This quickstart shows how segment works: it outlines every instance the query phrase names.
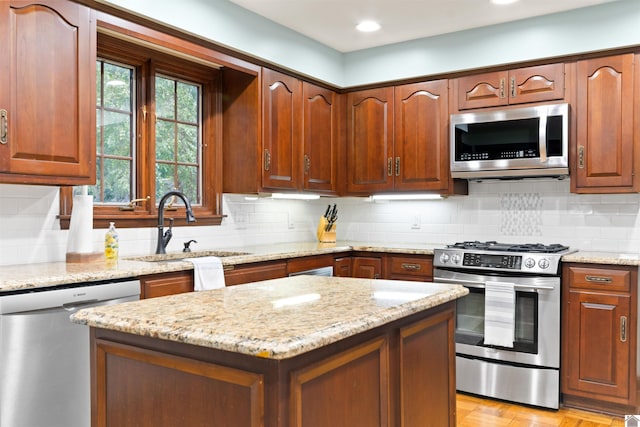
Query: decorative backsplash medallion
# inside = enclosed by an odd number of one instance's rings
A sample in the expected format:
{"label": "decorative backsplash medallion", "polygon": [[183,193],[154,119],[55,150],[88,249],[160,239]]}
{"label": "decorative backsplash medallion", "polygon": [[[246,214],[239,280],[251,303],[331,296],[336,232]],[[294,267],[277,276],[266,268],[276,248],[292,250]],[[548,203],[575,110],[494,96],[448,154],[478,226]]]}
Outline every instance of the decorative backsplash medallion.
{"label": "decorative backsplash medallion", "polygon": [[500,228],[502,235],[511,236],[538,236],[542,235],[542,206],[543,202],[540,193],[500,193],[500,209],[501,213]]}

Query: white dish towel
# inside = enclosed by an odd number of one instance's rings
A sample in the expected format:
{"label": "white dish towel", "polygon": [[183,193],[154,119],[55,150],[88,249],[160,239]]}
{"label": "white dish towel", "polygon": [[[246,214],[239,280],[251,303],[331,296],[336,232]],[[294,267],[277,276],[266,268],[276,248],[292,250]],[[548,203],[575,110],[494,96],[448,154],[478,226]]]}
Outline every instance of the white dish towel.
{"label": "white dish towel", "polygon": [[204,257],[188,258],[184,261],[190,261],[194,266],[194,290],[199,291],[223,288],[225,287],[225,282],[223,266],[220,258],[211,256],[212,257]]}
{"label": "white dish towel", "polygon": [[515,292],[513,283],[489,281],[485,283],[485,308],[484,345],[492,345],[512,348],[514,344],[515,332]]}

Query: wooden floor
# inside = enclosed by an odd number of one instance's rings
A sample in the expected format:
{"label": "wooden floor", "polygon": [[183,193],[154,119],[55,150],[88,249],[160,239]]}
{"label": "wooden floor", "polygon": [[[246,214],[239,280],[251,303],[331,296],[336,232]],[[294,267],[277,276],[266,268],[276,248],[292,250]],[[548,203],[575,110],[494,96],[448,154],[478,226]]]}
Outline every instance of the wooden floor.
{"label": "wooden floor", "polygon": [[603,427],[607,426],[624,427],[624,419],[595,413],[566,408],[562,408],[556,411],[535,408],[489,399],[484,399],[460,393],[457,396],[457,427],[541,427],[554,426],[571,427],[575,426],[584,427]]}

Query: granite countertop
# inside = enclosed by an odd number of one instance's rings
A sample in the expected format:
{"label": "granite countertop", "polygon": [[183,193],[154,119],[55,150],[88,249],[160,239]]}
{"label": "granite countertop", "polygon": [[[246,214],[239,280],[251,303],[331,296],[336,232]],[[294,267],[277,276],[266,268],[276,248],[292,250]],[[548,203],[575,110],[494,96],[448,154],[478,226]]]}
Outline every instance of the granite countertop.
{"label": "granite countertop", "polygon": [[[0,266],[0,292],[55,286],[63,284],[104,281],[177,271],[192,270],[193,264],[181,260],[186,257],[221,256],[223,267],[228,268],[238,265],[267,261],[284,260],[291,258],[354,251],[394,253],[421,255],[432,255],[435,248],[443,248],[443,244],[414,244],[343,242],[333,243],[300,242],[270,245],[248,246],[217,250],[201,250],[190,253],[176,252],[163,255],[145,255],[124,257],[115,265],[109,266],[102,260],[90,263],[67,263],[63,262]],[[596,263],[618,265],[640,266],[640,254],[631,254],[608,252],[588,252],[580,251],[562,257],[562,262]]]}
{"label": "granite countertop", "polygon": [[454,285],[384,280],[310,276],[295,276],[200,292],[188,293],[81,310],[72,316],[72,322],[95,327],[272,359],[287,359],[329,344],[461,297],[469,292],[464,286]]}
{"label": "granite countertop", "polygon": [[176,252],[163,255],[147,255],[124,257],[120,259],[116,265],[107,265],[104,260],[88,263],[67,263],[63,262],[0,266],[0,292],[47,287],[64,284],[103,281],[177,271],[192,270],[194,264],[180,260],[186,257],[221,256],[223,267],[232,268],[236,265],[317,255],[346,252],[353,250],[377,252],[416,254],[433,254],[434,244],[375,244],[351,242],[325,243],[311,242],[300,242],[269,245],[250,246],[228,249],[195,251],[190,253]]}
{"label": "granite countertop", "polygon": [[640,266],[640,254],[632,253],[599,252],[598,252],[580,251],[574,253],[562,256],[562,262],[589,263],[634,266]]}

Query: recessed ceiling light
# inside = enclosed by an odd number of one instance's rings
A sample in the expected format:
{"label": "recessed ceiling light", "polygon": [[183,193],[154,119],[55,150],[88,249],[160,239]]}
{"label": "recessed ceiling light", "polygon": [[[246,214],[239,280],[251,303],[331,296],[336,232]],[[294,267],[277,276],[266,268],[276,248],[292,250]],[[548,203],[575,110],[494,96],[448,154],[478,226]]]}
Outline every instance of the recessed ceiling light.
{"label": "recessed ceiling light", "polygon": [[518,1],[519,0],[491,0],[492,3],[499,5],[504,5],[514,3]]}
{"label": "recessed ceiling light", "polygon": [[376,31],[380,29],[380,24],[374,21],[361,21],[356,27],[356,29],[362,32],[372,32]]}

